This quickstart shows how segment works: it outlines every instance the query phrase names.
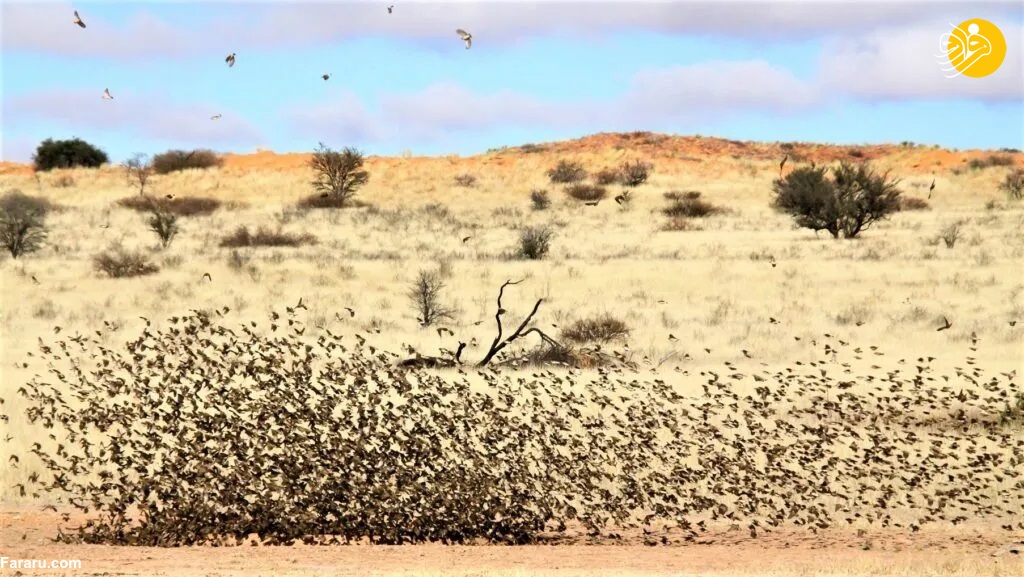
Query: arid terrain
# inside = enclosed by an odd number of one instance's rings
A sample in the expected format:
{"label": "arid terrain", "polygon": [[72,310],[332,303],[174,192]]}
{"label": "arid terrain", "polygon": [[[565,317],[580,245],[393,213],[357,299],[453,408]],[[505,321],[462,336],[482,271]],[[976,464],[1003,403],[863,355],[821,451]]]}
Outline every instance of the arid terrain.
{"label": "arid terrain", "polygon": [[[1024,541],[1024,494],[1020,488],[1024,459],[1024,428],[1019,420],[993,428],[989,412],[961,427],[966,395],[985,400],[988,383],[1018,384],[1024,364],[1024,204],[1007,198],[998,185],[1024,158],[1019,152],[953,151],[913,144],[848,146],[742,142],[638,133],[596,135],[573,141],[500,149],[477,156],[367,158],[370,180],[357,194],[358,205],[342,209],[299,209],[296,203],[312,194],[309,154],[226,154],[223,167],[153,176],[146,188],[152,196],[209,197],[225,203],[210,215],[182,217],[179,235],[163,249],[140,213],[117,204],[139,193],[120,166],[35,173],[26,165],[0,164],[0,194],[13,189],[47,198],[59,207],[47,220],[49,235],[41,252],[2,260],[1,411],[11,418],[0,426],[2,454],[21,455],[16,464],[0,467],[0,556],[83,560],[78,570],[0,570],[0,575],[537,575],[1020,575],[1024,560],[1005,546]],[[29,450],[46,436],[21,410],[18,390],[47,368],[36,356],[41,342],[102,329],[101,343],[113,349],[134,338],[149,321],[157,329],[189,311],[229,308],[226,324],[266,323],[269,315],[301,302],[309,339],[326,334],[357,335],[381,351],[441,356],[465,342],[464,361],[479,361],[495,335],[495,296],[503,281],[522,280],[503,296],[509,323],[519,323],[542,298],[531,325],[558,339],[575,320],[604,316],[622,320],[629,334],[600,346],[635,369],[613,369],[621,379],[661,380],[698,405],[709,372],[733,375],[736,395],[753,395],[759,384],[772,388],[789,372],[826,374],[822,359],[864,399],[895,370],[930,375],[906,394],[920,423],[886,422],[913,455],[928,455],[927,444],[962,447],[919,461],[920,489],[896,488],[902,510],[888,528],[859,519],[820,530],[787,526],[753,536],[737,522],[718,520],[696,541],[668,536],[662,545],[645,532],[628,530],[615,538],[566,533],[540,545],[514,547],[438,545],[150,548],[52,544],[67,505],[16,491],[38,468]],[[926,209],[900,211],[848,241],[802,229],[771,207],[772,185],[785,155],[784,173],[805,165],[863,160],[899,179],[904,196],[924,200]],[[568,196],[544,174],[562,159],[580,161],[591,173],[637,160],[652,164],[652,175],[622,206],[611,199],[624,189],[611,184],[608,197],[592,207]],[[440,298],[454,313],[437,327],[422,328],[407,293],[423,269],[437,270],[446,283]],[[146,251],[159,271],[134,278],[110,279],[94,270],[93,256],[114,246]],[[241,224],[313,238],[298,247],[223,248],[220,241]],[[968,487],[960,510],[917,527],[915,508],[943,492],[943,471]],[[668,191],[697,191],[720,211],[673,227],[662,213]],[[515,256],[521,229],[547,225],[553,232],[550,253],[538,261]],[[535,210],[529,195],[537,188],[550,192],[551,208]],[[835,479],[852,492],[889,481]],[[582,379],[605,369],[544,367]],[[542,343],[528,334],[509,349],[524,352]],[[835,459],[861,454],[852,437]],[[528,366],[501,370],[527,378],[541,369]],[[898,407],[905,399],[892,391],[878,406]],[[792,401],[795,407],[823,403],[810,393]],[[876,422],[842,428],[867,435]],[[840,471],[855,471],[858,464],[829,462]],[[941,238],[954,225],[960,230],[951,244]],[[975,463],[976,450],[992,462]],[[993,477],[973,476],[987,466]],[[1011,160],[988,165],[993,156]]]}

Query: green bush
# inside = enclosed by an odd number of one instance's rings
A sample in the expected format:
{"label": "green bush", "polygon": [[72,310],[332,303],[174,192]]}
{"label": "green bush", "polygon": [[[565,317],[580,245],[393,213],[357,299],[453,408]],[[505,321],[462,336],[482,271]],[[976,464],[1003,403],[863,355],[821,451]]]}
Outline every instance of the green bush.
{"label": "green bush", "polygon": [[47,139],[38,145],[32,159],[36,171],[44,172],[56,169],[79,167],[96,168],[109,162],[108,155],[101,149],[78,138],[67,140],[59,140]]}
{"label": "green bush", "polygon": [[190,169],[202,169],[219,167],[223,165],[223,160],[217,153],[207,149],[195,149],[191,151],[177,150],[170,150],[154,156],[152,160],[152,170],[157,174],[163,174]]}
{"label": "green bush", "polygon": [[900,209],[901,192],[897,187],[898,181],[888,179],[888,173],[876,174],[866,163],[856,165],[843,162],[831,169],[831,179],[826,176],[829,171],[826,167],[801,167],[795,169],[784,177],[773,180],[773,207],[793,216],[797,226],[817,231],[826,230],[834,237],[854,238],[875,222],[883,219]]}

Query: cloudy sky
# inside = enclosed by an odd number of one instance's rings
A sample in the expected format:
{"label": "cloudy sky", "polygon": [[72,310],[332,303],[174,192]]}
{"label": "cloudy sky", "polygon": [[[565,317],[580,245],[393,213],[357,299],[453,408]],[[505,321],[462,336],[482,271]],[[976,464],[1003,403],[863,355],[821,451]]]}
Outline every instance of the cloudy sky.
{"label": "cloudy sky", "polygon": [[[857,143],[912,141],[961,148],[1024,148],[1024,9],[1018,1],[892,0],[600,1],[424,0],[125,2],[2,1],[2,160],[28,161],[41,139],[80,137],[105,149],[116,162],[136,152],[156,153],[171,148],[202,148],[245,153],[260,147],[281,151],[310,151],[321,141],[332,147],[357,146],[372,154],[472,154],[500,146],[565,139],[598,132],[645,130],[746,140]],[[1000,26],[1009,48],[998,72],[986,78],[945,78],[938,58],[940,36],[956,23],[982,17]],[[473,49],[465,50],[455,28],[473,33]],[[83,15],[86,30],[71,23],[75,8]],[[236,52],[237,64],[229,69],[223,58]],[[102,89],[109,88],[115,100],[101,100]]]}

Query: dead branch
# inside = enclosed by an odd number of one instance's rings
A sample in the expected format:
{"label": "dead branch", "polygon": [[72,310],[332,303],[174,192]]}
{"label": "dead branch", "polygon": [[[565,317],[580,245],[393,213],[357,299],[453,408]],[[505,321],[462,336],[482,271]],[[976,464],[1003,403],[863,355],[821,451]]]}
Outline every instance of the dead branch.
{"label": "dead branch", "polygon": [[508,280],[500,287],[497,299],[497,311],[495,316],[497,327],[497,334],[492,343],[488,352],[485,356],[476,366],[481,367],[487,365],[493,358],[498,353],[511,343],[524,335],[524,331],[537,312],[543,300],[544,299],[538,299],[530,313],[510,336],[502,341],[503,333],[503,328],[501,317],[506,311],[502,305],[502,300],[504,289],[508,286],[518,284],[523,280],[516,281]]}

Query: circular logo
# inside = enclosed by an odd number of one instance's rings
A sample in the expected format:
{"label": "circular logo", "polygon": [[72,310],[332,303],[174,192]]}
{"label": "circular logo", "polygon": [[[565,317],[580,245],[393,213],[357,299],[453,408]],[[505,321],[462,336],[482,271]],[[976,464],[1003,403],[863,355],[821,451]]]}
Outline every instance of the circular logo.
{"label": "circular logo", "polygon": [[945,53],[956,73],[975,78],[980,78],[990,75],[1000,67],[1005,58],[1007,49],[1005,38],[999,28],[987,20],[976,18],[960,23],[946,36]]}

